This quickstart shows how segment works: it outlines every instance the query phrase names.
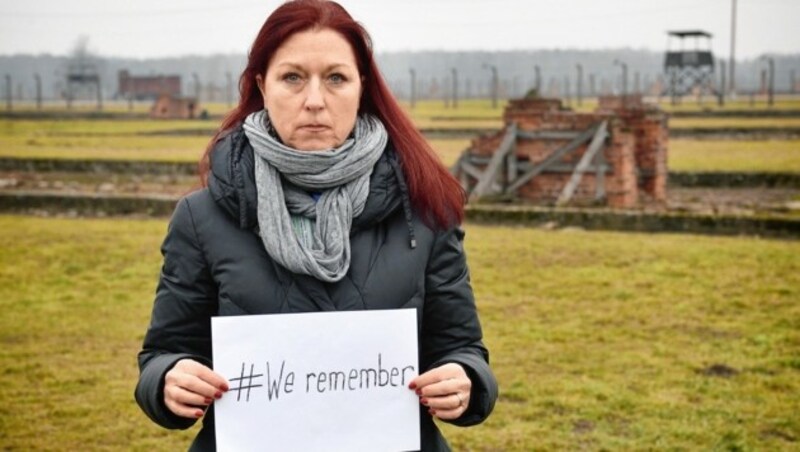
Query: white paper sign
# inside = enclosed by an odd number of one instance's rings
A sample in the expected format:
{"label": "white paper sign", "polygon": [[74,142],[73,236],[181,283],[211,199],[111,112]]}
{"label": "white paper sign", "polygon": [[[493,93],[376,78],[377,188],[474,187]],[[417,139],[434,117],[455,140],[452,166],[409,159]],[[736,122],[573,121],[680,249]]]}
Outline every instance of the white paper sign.
{"label": "white paper sign", "polygon": [[230,390],[215,402],[215,424],[218,451],[340,451],[385,451],[418,450],[420,446],[418,397],[408,387],[409,381],[418,375],[416,311],[412,309],[218,317],[212,319],[213,356],[214,370],[229,380]]}

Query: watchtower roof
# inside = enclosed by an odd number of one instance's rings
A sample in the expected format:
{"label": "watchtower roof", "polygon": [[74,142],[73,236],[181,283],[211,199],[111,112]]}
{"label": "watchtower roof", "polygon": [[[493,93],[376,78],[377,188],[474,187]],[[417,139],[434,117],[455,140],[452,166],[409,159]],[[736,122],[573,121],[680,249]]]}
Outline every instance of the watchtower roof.
{"label": "watchtower roof", "polygon": [[705,31],[699,30],[682,30],[680,31],[667,31],[668,35],[675,36],[680,38],[693,37],[704,37],[711,38],[712,34]]}

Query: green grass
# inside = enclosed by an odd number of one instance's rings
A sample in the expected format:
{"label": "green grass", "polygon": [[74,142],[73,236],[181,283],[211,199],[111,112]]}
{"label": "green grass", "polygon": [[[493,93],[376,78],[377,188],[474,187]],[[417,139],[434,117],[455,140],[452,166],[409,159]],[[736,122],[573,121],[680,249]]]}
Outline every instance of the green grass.
{"label": "green grass", "polygon": [[430,139],[429,142],[444,164],[448,167],[452,166],[458,159],[464,150],[470,146],[471,140],[465,139]]}
{"label": "green grass", "polygon": [[714,118],[670,118],[668,127],[677,129],[686,128],[771,128],[800,128],[800,118],[796,117],[763,118],[753,117],[735,117],[725,118],[718,117]]}
{"label": "green grass", "polygon": [[[654,97],[649,97],[644,100],[651,104],[656,104],[663,110],[669,112],[697,112],[701,111],[709,113],[731,111],[751,111],[757,114],[770,111],[781,110],[800,110],[800,96],[784,96],[775,96],[775,103],[772,107],[768,107],[766,96],[757,96],[752,106],[748,96],[740,97],[735,100],[726,99],[725,104],[721,107],[717,105],[716,98],[705,96],[702,103],[698,104],[697,99],[688,97],[684,98],[682,102],[673,106],[668,97],[662,97],[660,102]],[[581,106],[577,106],[577,99],[573,99],[571,104],[572,108],[578,111],[589,112],[593,111],[598,105],[597,98],[584,98]]]}
{"label": "green grass", "polygon": [[[150,160],[157,161],[198,161],[218,121],[213,120],[152,120],[140,119],[118,120],[18,120],[0,119],[0,157],[42,158]],[[675,170],[692,171],[800,171],[800,140],[701,140],[673,139],[670,143],[670,167]],[[439,101],[420,101],[413,110],[406,107],[419,126],[437,128],[499,128],[501,124],[499,118],[505,103],[493,110],[488,100],[467,100],[461,102],[459,109],[447,108]],[[677,127],[800,127],[800,118],[673,118],[670,125]],[[462,151],[468,147],[470,140],[431,139],[431,143],[446,165],[454,163]],[[197,130],[206,131],[202,134],[170,135],[171,132],[192,132]]]}
{"label": "green grass", "polygon": [[[147,133],[201,129],[211,129],[217,124],[210,121],[89,120],[29,121],[0,120],[0,157],[34,158],[123,160],[170,161],[197,161],[202,154],[211,136],[193,136],[141,135]],[[431,144],[448,164],[454,163],[458,156],[469,144],[469,140],[454,140],[432,139]]]}
{"label": "green grass", "polygon": [[[125,114],[129,113],[138,114],[148,114],[153,106],[153,101],[135,101],[132,109],[127,101],[112,100],[103,102],[103,107],[101,111],[105,113]],[[43,103],[41,111],[48,112],[62,112],[66,113],[75,112],[79,113],[92,112],[97,112],[96,101],[82,101],[74,103],[71,110],[66,108],[66,103],[62,101],[57,102],[49,101]],[[198,113],[204,110],[213,115],[222,115],[231,110],[225,102],[201,102]],[[27,101],[20,102],[16,101],[13,105],[13,111],[20,112],[36,112],[37,108],[35,102]]]}
{"label": "green grass", "polygon": [[[558,231],[467,225],[467,249],[485,334],[501,389],[496,411],[484,425],[468,429],[443,427],[455,450],[490,450],[661,449],[790,450],[800,438],[800,293],[800,243],[741,238]],[[158,248],[166,228],[165,220],[79,220],[0,216],[0,309],[0,359],[3,383],[0,388],[0,443],[8,450],[185,450],[193,432],[167,432],[150,423],[131,400],[137,374],[135,359],[148,320],[160,263]],[[731,377],[709,376],[702,371],[715,364],[728,366],[737,372]]]}
{"label": "green grass", "polygon": [[[200,158],[218,122],[212,121],[144,120],[0,120],[0,156],[35,158],[96,159],[121,159],[171,161],[195,161]],[[208,134],[204,136],[158,135],[152,133],[193,130],[208,129]]]}
{"label": "green grass", "polygon": [[738,110],[761,112],[775,110],[800,110],[800,97],[796,96],[775,96],[775,103],[772,107],[768,106],[766,96],[756,96],[752,104],[749,97],[740,95],[736,100],[727,99],[722,107],[718,106],[716,100],[706,96],[702,104],[698,104],[697,100],[688,98],[684,99],[682,103],[673,106],[667,97],[663,97],[659,107],[667,111],[709,111],[707,112]]}
{"label": "green grass", "polygon": [[739,172],[795,172],[800,173],[800,140],[701,140],[671,139],[669,143],[668,157],[670,170],[679,171],[716,171]]}

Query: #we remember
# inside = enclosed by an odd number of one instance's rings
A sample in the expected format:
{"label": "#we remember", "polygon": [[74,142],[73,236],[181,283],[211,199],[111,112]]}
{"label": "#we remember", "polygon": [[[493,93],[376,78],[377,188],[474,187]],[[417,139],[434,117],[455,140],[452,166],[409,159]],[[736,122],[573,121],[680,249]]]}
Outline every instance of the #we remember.
{"label": "#we remember", "polygon": [[266,386],[267,401],[278,400],[281,394],[291,394],[298,390],[304,393],[314,393],[358,391],[390,387],[406,387],[417,374],[415,365],[407,365],[402,367],[390,366],[384,367],[382,354],[378,353],[375,366],[333,370],[321,370],[301,373],[299,381],[296,372],[288,368],[284,359],[278,365],[267,360],[263,368],[253,363],[242,362],[240,375],[229,379],[231,394],[235,393],[237,402],[249,402],[251,397],[255,398],[258,391],[263,393]]}

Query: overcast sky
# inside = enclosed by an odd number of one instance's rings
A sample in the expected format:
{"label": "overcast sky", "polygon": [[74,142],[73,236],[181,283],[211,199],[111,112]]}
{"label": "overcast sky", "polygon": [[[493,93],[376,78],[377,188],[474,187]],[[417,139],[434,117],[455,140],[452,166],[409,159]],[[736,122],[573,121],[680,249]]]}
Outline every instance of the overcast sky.
{"label": "overcast sky", "polygon": [[[731,0],[340,0],[341,4],[371,32],[377,51],[418,50],[494,50],[566,48],[589,49],[628,47],[663,51],[667,44],[666,31],[676,29],[704,29],[714,34],[713,51],[721,58],[730,54]],[[88,36],[90,50],[105,56],[134,57],[161,57],[188,54],[245,53],[268,14],[283,2],[275,0],[136,0],[0,0],[0,54],[29,53],[68,54],[80,35]],[[750,58],[766,53],[800,53],[800,0],[738,0],[737,58]]]}

